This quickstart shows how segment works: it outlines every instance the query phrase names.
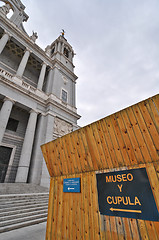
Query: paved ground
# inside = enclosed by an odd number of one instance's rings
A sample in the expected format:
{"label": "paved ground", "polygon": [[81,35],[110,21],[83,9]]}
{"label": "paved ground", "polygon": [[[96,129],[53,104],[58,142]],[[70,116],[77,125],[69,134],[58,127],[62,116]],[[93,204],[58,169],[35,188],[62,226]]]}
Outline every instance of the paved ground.
{"label": "paved ground", "polygon": [[46,222],[42,223],[34,225],[11,231],[4,233],[0,233],[0,240],[45,240],[46,224]]}

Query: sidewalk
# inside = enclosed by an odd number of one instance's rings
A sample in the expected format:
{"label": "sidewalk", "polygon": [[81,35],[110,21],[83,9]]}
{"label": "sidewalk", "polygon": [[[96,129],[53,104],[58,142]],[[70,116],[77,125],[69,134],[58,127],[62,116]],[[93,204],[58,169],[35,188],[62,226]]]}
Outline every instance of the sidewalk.
{"label": "sidewalk", "polygon": [[46,222],[42,223],[34,225],[27,227],[22,228],[15,230],[4,233],[0,233],[0,240],[45,240],[46,226]]}

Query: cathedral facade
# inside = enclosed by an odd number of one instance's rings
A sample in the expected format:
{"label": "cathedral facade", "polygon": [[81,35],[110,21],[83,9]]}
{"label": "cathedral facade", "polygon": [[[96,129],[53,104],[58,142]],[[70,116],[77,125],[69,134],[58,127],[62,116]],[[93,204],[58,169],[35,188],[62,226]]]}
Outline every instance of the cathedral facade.
{"label": "cathedral facade", "polygon": [[[33,183],[39,185],[48,187],[49,183],[49,175],[39,146],[43,144],[77,129],[78,128],[77,121],[80,117],[77,113],[76,104],[76,93],[75,88],[77,77],[74,73],[74,67],[73,62],[74,52],[71,46],[67,41],[63,32],[52,44],[46,47],[45,51],[40,48],[36,43],[37,33],[33,32],[32,37],[27,34],[23,26],[23,22],[28,20],[28,16],[25,12],[25,7],[20,0],[5,0],[0,2],[4,4],[0,8],[0,182],[11,183],[17,182],[22,183]],[[8,19],[8,13],[12,11],[12,16]]]}

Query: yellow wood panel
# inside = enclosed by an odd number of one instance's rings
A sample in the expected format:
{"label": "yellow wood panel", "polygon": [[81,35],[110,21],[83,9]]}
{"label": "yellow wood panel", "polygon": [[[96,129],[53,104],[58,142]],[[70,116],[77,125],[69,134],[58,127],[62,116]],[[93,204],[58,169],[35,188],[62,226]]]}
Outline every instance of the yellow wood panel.
{"label": "yellow wood panel", "polygon": [[[159,95],[137,104],[87,126],[54,141],[46,144],[42,146],[42,150],[47,166],[51,178],[47,225],[46,240],[98,240],[147,239],[152,239],[157,240],[159,235],[159,222],[146,221],[128,218],[105,216],[100,214],[99,210],[96,177],[96,172],[105,172],[146,167],[147,172],[158,210],[159,210],[159,137],[158,133],[159,127]],[[81,177],[81,193],[63,193],[63,178]]]}

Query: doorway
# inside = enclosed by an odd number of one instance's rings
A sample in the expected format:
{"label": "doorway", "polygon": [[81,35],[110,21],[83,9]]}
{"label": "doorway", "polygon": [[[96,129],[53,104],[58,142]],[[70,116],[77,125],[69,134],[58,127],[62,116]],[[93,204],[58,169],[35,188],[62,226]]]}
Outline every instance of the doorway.
{"label": "doorway", "polygon": [[8,147],[4,146],[0,146],[0,183],[4,183],[5,178],[7,170],[11,155],[13,148]]}

